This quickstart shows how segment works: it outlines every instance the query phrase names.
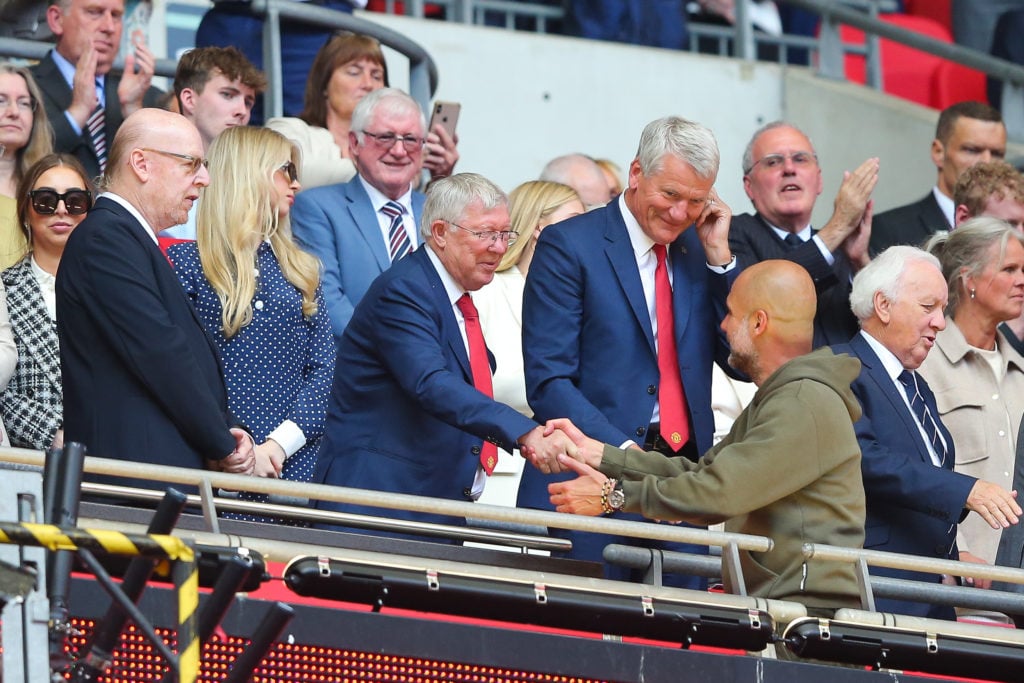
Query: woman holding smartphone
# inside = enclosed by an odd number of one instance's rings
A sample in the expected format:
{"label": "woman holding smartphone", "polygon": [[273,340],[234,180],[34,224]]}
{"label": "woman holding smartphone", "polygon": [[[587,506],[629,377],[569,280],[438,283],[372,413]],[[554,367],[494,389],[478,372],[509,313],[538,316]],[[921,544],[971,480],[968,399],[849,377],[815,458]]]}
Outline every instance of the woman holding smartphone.
{"label": "woman holding smartphone", "polygon": [[[230,408],[256,439],[256,476],[306,481],[311,477],[323,432],[327,398],[334,367],[335,347],[319,281],[319,261],[296,246],[291,235],[289,213],[299,186],[296,151],[288,140],[272,130],[241,126],[223,131],[209,148],[210,174],[219,180],[204,189],[197,216],[197,241],[172,245],[167,253],[189,298],[221,351]],[[267,500],[263,495],[242,493],[243,500]]]}

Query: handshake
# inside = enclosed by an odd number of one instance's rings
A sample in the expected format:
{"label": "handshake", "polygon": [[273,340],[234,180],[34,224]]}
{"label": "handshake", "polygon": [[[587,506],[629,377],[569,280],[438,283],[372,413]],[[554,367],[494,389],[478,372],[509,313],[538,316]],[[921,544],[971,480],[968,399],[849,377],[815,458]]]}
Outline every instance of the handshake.
{"label": "handshake", "polygon": [[567,418],[551,419],[520,437],[519,442],[520,452],[532,465],[544,474],[555,474],[576,469],[570,461],[575,461],[596,467],[600,464],[603,450],[603,443],[588,437]]}

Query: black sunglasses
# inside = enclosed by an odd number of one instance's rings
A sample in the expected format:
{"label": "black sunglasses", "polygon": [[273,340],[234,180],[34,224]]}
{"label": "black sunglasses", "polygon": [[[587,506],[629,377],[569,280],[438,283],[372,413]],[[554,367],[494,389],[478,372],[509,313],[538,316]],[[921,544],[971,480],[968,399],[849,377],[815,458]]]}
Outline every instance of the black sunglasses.
{"label": "black sunglasses", "polygon": [[81,215],[87,213],[91,207],[92,193],[82,189],[70,189],[63,193],[59,193],[49,188],[34,189],[28,193],[34,210],[41,215],[51,215],[55,213],[59,202],[64,201],[67,212],[71,215]]}

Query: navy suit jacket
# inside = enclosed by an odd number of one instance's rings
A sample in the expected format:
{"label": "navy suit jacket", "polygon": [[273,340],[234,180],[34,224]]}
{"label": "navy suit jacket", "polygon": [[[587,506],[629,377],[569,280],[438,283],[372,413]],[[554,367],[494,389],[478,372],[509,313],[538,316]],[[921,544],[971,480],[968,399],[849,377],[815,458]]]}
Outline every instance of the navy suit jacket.
{"label": "navy suit jacket", "polygon": [[808,240],[794,250],[780,238],[760,214],[742,214],[732,217],[729,234],[730,249],[744,268],[768,259],[782,259],[791,261],[803,267],[809,274],[814,282],[818,297],[816,315],[814,321],[814,347],[845,342],[858,330],[857,322],[850,309],[849,298],[851,287],[852,268],[846,255],[840,250],[835,253],[833,265],[828,263],[813,240]]}
{"label": "navy suit jacket", "polygon": [[[851,387],[864,409],[855,429],[862,452],[862,470],[866,499],[866,521],[865,548],[944,559],[959,559],[956,544],[956,526],[966,513],[965,504],[976,479],[953,471],[955,456],[953,439],[939,419],[934,395],[923,378],[918,375],[919,389],[937,423],[948,448],[943,467],[936,467],[932,461],[915,419],[877,356],[862,335],[858,333],[848,344],[832,347],[835,353],[850,353],[861,361],[863,370]],[[876,600],[877,610],[948,619],[954,618],[952,608],[894,600]],[[938,581],[935,575],[873,567],[872,574],[925,581]]]}
{"label": "navy suit jacket", "polygon": [[932,191],[919,201],[880,213],[873,218],[869,248],[872,255],[876,255],[890,246],[897,245],[923,246],[924,242],[939,230],[947,231],[951,228]]}
{"label": "navy suit jacket", "polygon": [[[236,424],[227,407],[227,398],[218,351],[202,325],[169,264],[148,232],[126,209],[111,199],[102,197],[68,239],[56,280],[57,325],[64,396],[65,442],[83,442],[93,456],[184,467],[204,468],[206,459],[217,460],[231,454],[236,444],[228,428]],[[153,488],[153,482],[135,484]]]}
{"label": "navy suit jacket", "polygon": [[[298,194],[291,212],[291,223],[293,232],[298,241],[323,262],[322,282],[324,297],[336,339],[340,339],[353,314],[354,309],[377,277],[391,266],[390,256],[380,228],[378,218],[365,189],[357,176],[348,182],[311,189]],[[424,202],[424,195],[414,191],[412,195],[413,218],[418,226]]]}
{"label": "navy suit jacket", "polygon": [[[629,440],[642,444],[653,413],[659,380],[654,336],[634,253],[616,199],[606,206],[543,230],[526,281],[523,309],[523,343],[527,397],[538,421],[567,416],[591,438],[617,445]],[[669,248],[673,280],[673,307],[678,358],[696,446],[701,454],[711,447],[714,425],[711,404],[712,362],[726,362],[728,349],[718,327],[724,315],[726,295],[738,269],[716,275],[707,267],[705,252],[694,227],[686,230]],[[550,510],[546,484],[569,475],[548,476],[528,466],[524,472],[518,504]]]}
{"label": "navy suit jacket", "polygon": [[[53,59],[52,51],[30,69],[43,95],[43,104],[54,134],[54,150],[73,154],[82,164],[90,178],[98,176],[100,172],[98,161],[91,137],[84,125],[80,133],[76,133],[64,113],[71,103],[72,92]],[[117,92],[121,78],[119,74],[108,73],[104,80],[104,112],[105,136],[108,154],[114,138],[124,118]],[[151,86],[144,95],[143,106],[156,107],[163,92]]]}
{"label": "navy suit jacket", "polygon": [[[466,500],[475,475],[484,438],[510,451],[520,437],[537,424],[511,408],[486,396],[474,388],[466,347],[444,286],[423,246],[378,277],[357,307],[340,343],[333,388],[327,414],[325,438],[312,481],[336,485],[462,500]],[[450,518],[321,502],[319,508],[451,523]]]}

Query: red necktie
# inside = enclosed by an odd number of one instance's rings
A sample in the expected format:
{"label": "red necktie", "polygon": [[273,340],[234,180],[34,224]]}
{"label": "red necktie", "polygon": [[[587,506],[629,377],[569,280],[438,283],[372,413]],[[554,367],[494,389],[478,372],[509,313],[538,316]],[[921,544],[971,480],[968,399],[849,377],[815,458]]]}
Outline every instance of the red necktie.
{"label": "red necktie", "polygon": [[668,276],[666,257],[666,246],[659,244],[654,244],[653,249],[657,259],[655,274],[655,288],[658,353],[658,364],[660,376],[659,390],[660,424],[661,435],[674,451],[678,451],[690,438],[690,428],[677,354],[672,306],[672,291]]}
{"label": "red necktie", "polygon": [[[458,299],[456,303],[464,318],[466,335],[468,340],[470,363],[474,387],[486,396],[493,398],[492,380],[488,354],[479,320],[478,312],[469,294],[467,293]],[[497,448],[495,444],[484,440],[480,454],[480,463],[487,475],[491,475],[497,462]]]}

